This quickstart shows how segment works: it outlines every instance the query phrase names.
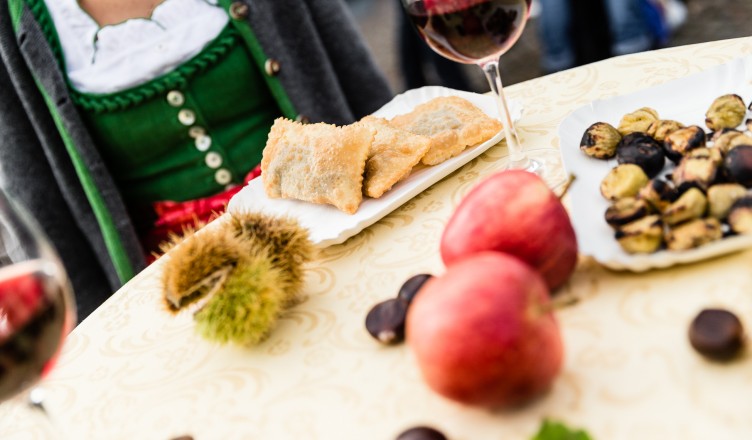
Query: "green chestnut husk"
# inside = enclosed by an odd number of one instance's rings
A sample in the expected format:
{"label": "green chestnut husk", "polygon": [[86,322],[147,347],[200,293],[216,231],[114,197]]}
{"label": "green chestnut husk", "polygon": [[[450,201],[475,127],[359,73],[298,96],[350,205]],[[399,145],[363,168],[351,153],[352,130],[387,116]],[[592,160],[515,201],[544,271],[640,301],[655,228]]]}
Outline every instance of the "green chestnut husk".
{"label": "green chestnut husk", "polygon": [[227,219],[203,229],[200,234],[192,233],[176,239],[164,249],[171,251],[163,271],[163,298],[168,311],[175,313],[185,310],[192,310],[197,332],[206,339],[219,343],[232,343],[245,346],[258,344],[267,338],[282,313],[295,302],[303,284],[303,265],[312,258],[314,251],[307,232],[293,220],[256,213],[230,213]]}

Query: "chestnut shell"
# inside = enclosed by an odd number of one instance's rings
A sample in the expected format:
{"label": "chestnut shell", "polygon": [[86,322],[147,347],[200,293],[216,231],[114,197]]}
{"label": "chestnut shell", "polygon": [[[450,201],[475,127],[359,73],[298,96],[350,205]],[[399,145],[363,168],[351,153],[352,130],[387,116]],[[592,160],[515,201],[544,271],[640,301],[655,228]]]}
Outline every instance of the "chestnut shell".
{"label": "chestnut shell", "polygon": [[740,145],[730,150],[727,154],[724,160],[724,168],[729,179],[742,185],[748,188],[752,188],[752,146],[746,145]]}
{"label": "chestnut shell", "polygon": [[684,155],[691,150],[697,148],[706,146],[706,134],[702,128],[695,125],[673,131],[664,139],[664,149],[667,157],[673,162],[678,163]]}
{"label": "chestnut shell", "polygon": [[617,147],[617,160],[619,164],[631,163],[641,167],[648,177],[652,178],[658,175],[665,165],[665,154],[663,149],[659,143],[644,133],[633,133],[624,137]]}

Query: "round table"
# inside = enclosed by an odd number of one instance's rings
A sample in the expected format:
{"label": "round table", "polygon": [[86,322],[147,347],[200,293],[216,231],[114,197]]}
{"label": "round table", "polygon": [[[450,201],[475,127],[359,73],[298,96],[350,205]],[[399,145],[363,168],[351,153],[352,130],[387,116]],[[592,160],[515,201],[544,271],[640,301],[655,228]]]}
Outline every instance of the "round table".
{"label": "round table", "polygon": [[[268,340],[253,349],[215,345],[196,336],[190,314],[172,316],[162,306],[160,280],[164,258],[131,280],[71,333],[57,367],[43,384],[56,429],[70,439],[168,439],[187,434],[196,439],[391,439],[409,426],[429,424],[455,440],[528,439],[536,432],[543,418],[553,418],[587,430],[596,439],[752,439],[752,360],[749,355],[727,365],[708,362],[691,349],[686,336],[689,322],[703,307],[720,306],[735,310],[749,329],[752,325],[752,251],[741,252],[703,262],[644,273],[612,272],[585,256],[562,294],[578,296],[579,303],[556,312],[565,342],[565,364],[550,393],[529,405],[512,411],[492,411],[462,406],[440,397],[426,387],[407,345],[381,346],[364,329],[365,314],[375,303],[394,296],[402,283],[413,274],[444,272],[438,249],[442,229],[460,200],[475,184],[504,166],[507,152],[503,141],[344,244],[326,248],[308,268],[302,302],[286,312]],[[594,99],[615,96],[678,78],[752,53],[752,37],[668,49],[615,58],[511,86],[507,96],[520,101],[525,110],[518,127],[523,145],[544,148],[578,148],[558,143],[557,127],[570,111]],[[50,431],[34,416],[6,403],[0,412],[0,437],[7,439],[50,438]]]}

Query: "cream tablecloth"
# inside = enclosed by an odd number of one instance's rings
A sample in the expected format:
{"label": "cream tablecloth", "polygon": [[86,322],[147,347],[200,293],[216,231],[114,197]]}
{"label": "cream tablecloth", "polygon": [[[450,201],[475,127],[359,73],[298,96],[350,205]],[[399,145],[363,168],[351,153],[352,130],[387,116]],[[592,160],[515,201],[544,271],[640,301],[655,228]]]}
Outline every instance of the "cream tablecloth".
{"label": "cream tablecloth", "polygon": [[[194,335],[190,315],[172,317],[163,311],[160,300],[160,263],[156,263],[132,280],[78,327],[69,338],[58,367],[44,383],[48,407],[65,438],[88,439],[167,439],[188,433],[196,439],[391,439],[404,429],[419,424],[432,424],[455,440],[528,439],[546,416],[588,429],[595,439],[752,439],[752,360],[749,355],[729,365],[712,364],[699,357],[688,345],[686,334],[689,321],[704,306],[723,306],[735,310],[752,330],[752,250],[696,264],[640,274],[610,272],[585,257],[565,291],[583,299],[576,305],[557,312],[567,350],[563,371],[549,394],[526,408],[509,412],[493,412],[461,406],[433,394],[423,383],[407,346],[381,347],[364,331],[364,316],[374,303],[393,296],[404,280],[415,273],[444,271],[437,248],[443,226],[462,197],[477,182],[505,165],[506,147],[498,145],[346,243],[326,249],[308,271],[304,301],[286,314],[268,342],[252,349],[215,346]],[[518,125],[524,146],[559,147],[556,128],[571,110],[594,99],[618,95],[684,76],[752,52],[752,38],[682,47],[613,59],[508,87],[509,96],[521,101],[526,111]],[[38,420],[8,404],[0,406],[0,438],[7,439],[49,438],[50,434]]]}

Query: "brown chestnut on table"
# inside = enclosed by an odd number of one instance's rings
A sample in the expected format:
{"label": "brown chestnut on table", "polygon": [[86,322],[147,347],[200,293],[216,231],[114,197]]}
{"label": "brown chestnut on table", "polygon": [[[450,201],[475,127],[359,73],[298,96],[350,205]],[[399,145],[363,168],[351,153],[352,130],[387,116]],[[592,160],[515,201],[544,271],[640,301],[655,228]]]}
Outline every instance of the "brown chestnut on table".
{"label": "brown chestnut on table", "polygon": [[741,322],[735,314],[728,310],[716,308],[703,309],[692,321],[689,328],[689,340],[694,349],[707,358],[719,361],[726,361],[736,357],[744,346],[744,330]]}

